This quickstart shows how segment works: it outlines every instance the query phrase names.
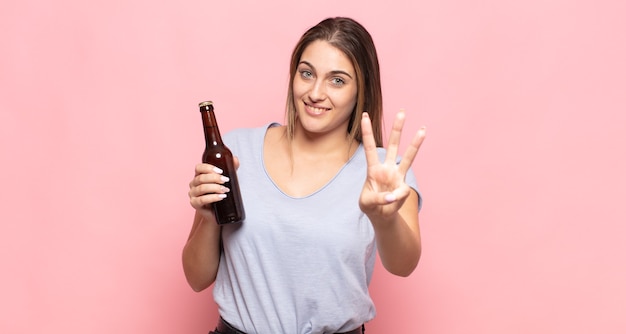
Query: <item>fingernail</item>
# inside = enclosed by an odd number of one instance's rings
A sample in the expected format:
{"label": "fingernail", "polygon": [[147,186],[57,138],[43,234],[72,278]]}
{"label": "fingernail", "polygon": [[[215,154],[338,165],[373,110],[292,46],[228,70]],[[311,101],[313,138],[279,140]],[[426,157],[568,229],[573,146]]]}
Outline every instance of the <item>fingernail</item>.
{"label": "fingernail", "polygon": [[222,190],[225,194],[226,193],[230,191],[230,189],[226,187],[222,187],[221,191]]}
{"label": "fingernail", "polygon": [[388,193],[390,194],[385,195],[385,197],[384,197],[386,201],[390,203],[395,201],[396,200],[396,196],[392,193]]}
{"label": "fingernail", "polygon": [[213,170],[215,173],[222,174],[223,172],[223,170],[217,167],[214,167]]}
{"label": "fingernail", "polygon": [[224,182],[228,182],[229,180],[229,178],[225,176],[221,176],[221,180]]}
{"label": "fingernail", "polygon": [[219,194],[218,197],[222,199],[227,197],[227,195],[225,194]]}

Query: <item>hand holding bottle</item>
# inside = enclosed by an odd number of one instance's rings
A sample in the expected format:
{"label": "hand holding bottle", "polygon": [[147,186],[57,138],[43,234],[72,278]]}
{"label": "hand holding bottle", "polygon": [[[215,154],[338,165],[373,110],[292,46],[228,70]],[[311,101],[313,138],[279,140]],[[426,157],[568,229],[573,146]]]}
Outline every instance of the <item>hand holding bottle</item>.
{"label": "hand holding bottle", "polygon": [[[195,166],[195,173],[194,178],[190,181],[188,194],[190,199],[190,204],[194,209],[202,211],[206,210],[213,211],[212,204],[213,203],[220,201],[227,197],[230,189],[223,184],[229,181],[229,178],[223,175],[223,171],[220,168],[207,163],[200,163]],[[235,157],[233,157],[235,168],[239,168],[239,160]]]}
{"label": "hand holding bottle", "polygon": [[[199,106],[202,117],[205,139],[205,149],[202,156],[202,165],[196,168],[196,177],[198,180],[193,184],[201,188],[194,191],[194,195],[203,195],[210,194],[209,197],[199,201],[201,203],[206,202],[204,208],[208,209],[212,208],[218,225],[225,224],[242,222],[245,218],[245,214],[236,171],[239,164],[235,165],[235,160],[229,148],[223,143],[214,112],[213,103],[210,101],[200,102]],[[207,182],[213,185],[207,186],[201,186]],[[210,204],[210,208],[205,207]]]}

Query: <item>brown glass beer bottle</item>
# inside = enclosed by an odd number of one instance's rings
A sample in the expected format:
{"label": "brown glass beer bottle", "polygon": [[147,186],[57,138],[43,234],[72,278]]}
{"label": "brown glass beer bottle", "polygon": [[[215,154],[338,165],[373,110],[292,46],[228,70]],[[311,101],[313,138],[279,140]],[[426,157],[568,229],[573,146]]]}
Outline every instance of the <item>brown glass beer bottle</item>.
{"label": "brown glass beer bottle", "polygon": [[230,189],[225,198],[217,202],[210,204],[214,211],[216,218],[218,224],[238,223],[245,219],[245,214],[242,200],[232,153],[223,143],[215,117],[213,105],[211,101],[200,102],[199,105],[203,123],[206,147],[202,157],[202,162],[210,164],[223,170],[223,175],[230,179],[223,185]]}

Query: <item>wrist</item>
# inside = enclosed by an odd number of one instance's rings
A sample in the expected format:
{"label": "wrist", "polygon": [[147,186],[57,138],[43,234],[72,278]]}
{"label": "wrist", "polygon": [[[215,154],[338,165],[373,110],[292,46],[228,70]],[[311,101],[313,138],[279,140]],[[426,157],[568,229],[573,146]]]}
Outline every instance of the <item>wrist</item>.
{"label": "wrist", "polygon": [[370,221],[372,225],[376,228],[383,228],[390,227],[394,225],[399,221],[400,217],[399,213],[397,211],[390,214],[372,213],[366,213],[366,214]]}

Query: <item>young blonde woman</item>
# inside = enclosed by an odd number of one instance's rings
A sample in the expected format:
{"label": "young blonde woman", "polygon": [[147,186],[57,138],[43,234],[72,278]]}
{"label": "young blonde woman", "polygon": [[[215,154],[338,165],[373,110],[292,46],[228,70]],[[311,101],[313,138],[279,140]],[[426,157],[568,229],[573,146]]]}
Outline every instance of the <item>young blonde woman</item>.
{"label": "young blonde woman", "polygon": [[329,18],[312,27],[301,37],[292,54],[287,105],[287,125],[272,123],[258,128],[233,130],[224,136],[225,143],[237,157],[238,177],[247,217],[242,223],[218,226],[211,210],[203,209],[203,205],[221,200],[228,193],[220,170],[208,164],[197,164],[189,191],[190,203],[197,210],[189,238],[183,250],[183,266],[187,280],[194,290],[200,291],[214,284],[213,294],[221,316],[214,333],[280,334],[331,333],[362,333],[367,322],[375,317],[375,308],[368,291],[377,251],[386,270],[396,275],[407,276],[417,267],[421,252],[418,212],[421,202],[411,165],[425,136],[423,128],[416,133],[401,159],[397,154],[405,115],[400,111],[394,120],[386,149],[382,148],[382,99],[378,59],[372,38],[363,26],[350,18]]}

